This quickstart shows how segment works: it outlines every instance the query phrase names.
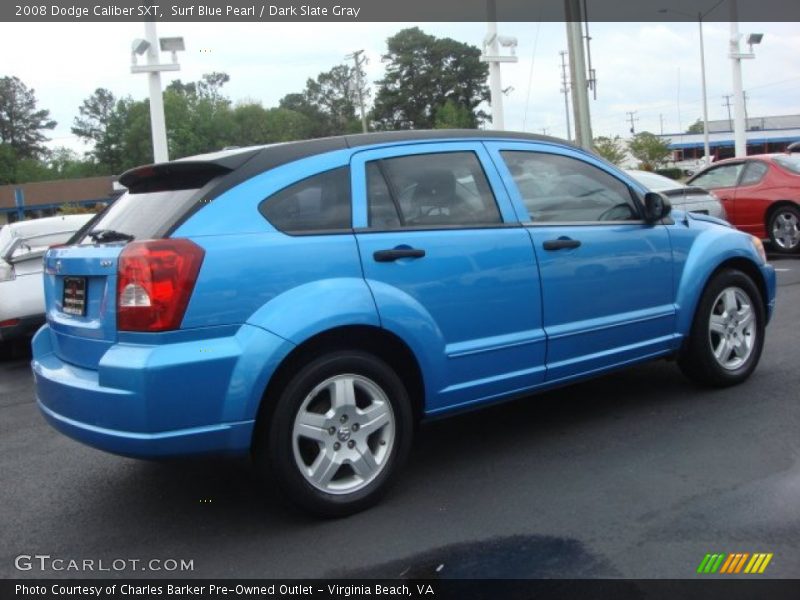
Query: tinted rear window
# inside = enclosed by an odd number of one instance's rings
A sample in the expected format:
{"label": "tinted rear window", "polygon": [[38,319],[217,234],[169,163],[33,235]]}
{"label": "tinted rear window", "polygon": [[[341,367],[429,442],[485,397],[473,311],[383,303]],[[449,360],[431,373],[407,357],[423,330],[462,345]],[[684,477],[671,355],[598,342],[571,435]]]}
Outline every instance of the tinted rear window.
{"label": "tinted rear window", "polygon": [[309,177],[278,192],[261,202],[259,209],[262,215],[278,230],[289,233],[306,233],[349,230],[351,226],[351,200],[349,167],[341,167]]}
{"label": "tinted rear window", "polygon": [[[127,192],[114,202],[85,233],[108,229],[133,236],[137,240],[160,238],[194,206],[199,189],[184,189],[180,190],[152,192],[135,194]],[[91,239],[84,235],[81,243],[91,243]]]}

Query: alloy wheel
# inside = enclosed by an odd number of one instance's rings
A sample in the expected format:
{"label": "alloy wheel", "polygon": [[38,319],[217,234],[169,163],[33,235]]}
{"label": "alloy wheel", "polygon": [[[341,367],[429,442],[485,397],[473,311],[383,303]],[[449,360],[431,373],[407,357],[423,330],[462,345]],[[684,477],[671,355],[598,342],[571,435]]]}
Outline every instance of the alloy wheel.
{"label": "alloy wheel", "polygon": [[292,438],[295,463],[307,482],[319,490],[331,494],[349,494],[364,488],[378,476],[387,464],[395,438],[395,417],[390,401],[380,386],[365,376],[354,374],[342,374],[328,378],[313,388],[303,401],[295,417]]}

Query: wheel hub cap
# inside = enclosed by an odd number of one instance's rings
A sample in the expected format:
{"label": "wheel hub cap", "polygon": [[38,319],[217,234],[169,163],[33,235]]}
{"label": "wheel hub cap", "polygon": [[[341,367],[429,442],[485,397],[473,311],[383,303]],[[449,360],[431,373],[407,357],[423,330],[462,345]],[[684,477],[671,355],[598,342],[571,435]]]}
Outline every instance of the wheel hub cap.
{"label": "wheel hub cap", "polygon": [[330,494],[348,494],[358,491],[373,481],[385,468],[393,446],[395,435],[395,422],[393,410],[387,396],[375,382],[361,375],[345,374],[328,378],[309,392],[298,410],[293,427],[293,449],[296,465],[306,481],[316,488]]}
{"label": "wheel hub cap", "polygon": [[793,249],[800,244],[800,223],[796,215],[787,212],[778,214],[773,223],[772,230],[773,238],[778,246],[784,249]]}
{"label": "wheel hub cap", "polygon": [[756,317],[751,298],[739,287],[729,287],[722,291],[715,300],[709,320],[708,336],[711,349],[715,359],[719,365],[728,370],[736,370],[743,366],[750,357],[754,348],[757,334],[756,323]]}

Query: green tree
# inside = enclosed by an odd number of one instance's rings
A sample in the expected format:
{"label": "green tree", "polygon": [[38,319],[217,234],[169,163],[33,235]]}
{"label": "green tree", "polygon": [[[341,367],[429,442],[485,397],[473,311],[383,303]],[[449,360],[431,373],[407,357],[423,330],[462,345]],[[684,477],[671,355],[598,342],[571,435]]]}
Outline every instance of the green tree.
{"label": "green tree", "polygon": [[46,154],[46,150],[42,143],[48,140],[43,131],[54,129],[57,123],[50,118],[49,110],[37,109],[37,102],[34,90],[29,88],[17,77],[3,76],[0,80],[0,143],[7,144],[14,152],[18,160],[38,158]]}
{"label": "green tree", "polygon": [[692,134],[696,134],[703,133],[704,129],[703,122],[698,118],[692,125],[691,124],[685,133]]}
{"label": "green tree", "polygon": [[214,151],[231,144],[231,101],[221,93],[222,88],[230,79],[226,73],[215,72],[203,75],[200,81],[185,84],[178,80],[171,83],[166,89],[164,95],[165,115],[170,156],[174,158]]}
{"label": "green tree", "polygon": [[379,81],[372,116],[377,127],[381,129],[435,128],[437,110],[449,101],[466,109],[470,115],[468,127],[476,127],[488,119],[488,115],[477,109],[481,103],[490,99],[487,85],[488,65],[479,61],[480,51],[477,47],[447,38],[439,38],[426,34],[418,27],[402,30],[387,40],[387,52],[381,59],[387,64],[384,78]]}
{"label": "green tree", "polygon": [[619,136],[609,137],[601,136],[594,139],[594,149],[595,153],[613,164],[619,165],[625,160],[626,155],[621,138]]}
{"label": "green tree", "polygon": [[97,88],[91,96],[84,100],[79,109],[79,116],[75,117],[71,130],[73,134],[93,144],[93,148],[87,154],[97,165],[99,169],[110,174],[119,173],[125,160],[122,151],[122,138],[124,134],[126,102],[117,100],[110,90],[103,88]]}
{"label": "green tree", "polygon": [[447,129],[474,128],[474,122],[473,117],[469,110],[464,106],[457,103],[450,98],[441,106],[436,109],[435,114],[435,122],[434,127],[437,129]]}
{"label": "green tree", "polygon": [[640,168],[646,170],[652,171],[658,168],[666,162],[670,157],[672,153],[669,147],[670,140],[663,140],[657,136],[649,132],[642,132],[635,135],[629,144],[629,151],[636,159],[640,161]]}
{"label": "green tree", "polygon": [[312,125],[311,137],[320,137],[350,133],[360,131],[360,122],[356,115],[356,107],[353,88],[354,82],[354,67],[342,64],[335,66],[328,71],[319,74],[316,79],[308,79],[303,92],[289,94],[280,99],[279,108],[291,110],[304,115]]}
{"label": "green tree", "polygon": [[46,163],[50,179],[68,179],[95,176],[98,172],[97,165],[90,160],[83,160],[78,153],[62,146],[56,148],[50,152]]}
{"label": "green tree", "polygon": [[233,110],[232,115],[231,145],[244,146],[263,144],[311,138],[314,125],[306,115],[296,111],[279,107],[266,109],[259,103],[251,101],[237,105]]}

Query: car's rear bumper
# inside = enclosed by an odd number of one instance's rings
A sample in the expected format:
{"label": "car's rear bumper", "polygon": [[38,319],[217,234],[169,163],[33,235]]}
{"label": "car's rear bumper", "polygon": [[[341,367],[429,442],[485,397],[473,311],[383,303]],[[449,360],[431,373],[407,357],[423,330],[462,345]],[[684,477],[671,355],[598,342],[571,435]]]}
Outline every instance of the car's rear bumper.
{"label": "car's rear bumper", "polygon": [[[49,326],[44,327],[34,336],[32,364],[37,401],[43,415],[54,428],[83,443],[110,452],[128,456],[150,458],[216,453],[239,454],[249,451],[258,405],[272,370],[291,345],[277,336],[258,328],[246,325],[231,336],[153,346],[114,344],[102,358],[97,370],[82,368],[62,360],[53,349]],[[253,361],[254,355],[260,358],[259,364]]]}
{"label": "car's rear bumper", "polygon": [[10,324],[0,326],[0,342],[6,342],[27,337],[31,337],[36,331],[40,327],[45,323],[45,314],[28,316],[17,319],[10,319]]}

